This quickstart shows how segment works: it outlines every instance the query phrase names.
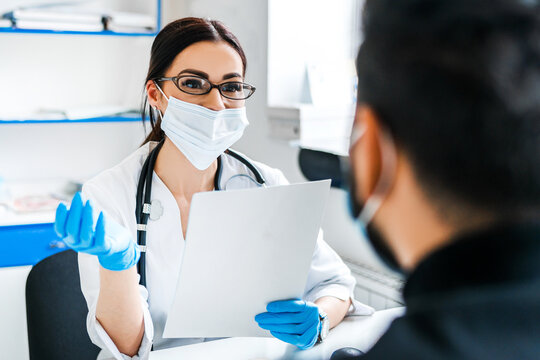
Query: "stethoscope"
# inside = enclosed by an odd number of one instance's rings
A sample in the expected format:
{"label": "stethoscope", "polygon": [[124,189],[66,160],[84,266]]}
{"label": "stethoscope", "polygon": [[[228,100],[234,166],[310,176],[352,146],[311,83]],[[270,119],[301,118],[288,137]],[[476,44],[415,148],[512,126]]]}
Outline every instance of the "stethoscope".
{"label": "stethoscope", "polygon": [[[138,272],[140,276],[140,284],[146,287],[146,265],[145,261],[146,249],[146,241],[147,223],[151,213],[151,200],[152,180],[155,163],[159,152],[163,145],[164,141],[163,139],[150,153],[143,165],[138,182],[136,198],[136,207],[135,212],[137,224],[137,242],[140,248],[141,253],[138,265]],[[258,184],[258,186],[265,186],[266,181],[258,169],[246,158],[240,154],[230,149],[224,152],[243,164],[251,171],[256,179],[244,174],[238,174],[237,176],[247,177]],[[221,190],[220,184],[222,169],[221,157],[217,157],[218,167],[214,181],[214,187],[217,192]]]}

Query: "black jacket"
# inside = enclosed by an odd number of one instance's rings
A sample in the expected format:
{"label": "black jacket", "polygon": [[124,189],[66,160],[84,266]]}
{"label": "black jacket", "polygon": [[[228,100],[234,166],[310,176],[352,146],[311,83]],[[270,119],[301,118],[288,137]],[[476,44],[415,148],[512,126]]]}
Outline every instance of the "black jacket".
{"label": "black jacket", "polygon": [[388,331],[366,355],[362,356],[361,360],[380,359],[427,359],[431,360],[454,359],[540,359],[540,223],[536,224],[503,226],[457,238],[449,245],[437,251],[420,263],[407,280],[404,290],[404,299],[407,307],[406,314],[393,322]]}

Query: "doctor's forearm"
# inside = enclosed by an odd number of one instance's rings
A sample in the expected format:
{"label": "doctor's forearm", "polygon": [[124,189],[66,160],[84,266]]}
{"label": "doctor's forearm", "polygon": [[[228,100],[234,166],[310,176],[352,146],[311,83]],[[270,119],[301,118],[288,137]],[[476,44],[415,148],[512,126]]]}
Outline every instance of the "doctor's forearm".
{"label": "doctor's forearm", "polygon": [[345,301],[331,296],[325,296],[315,301],[315,304],[324,311],[327,315],[330,322],[330,328],[333,328],[339,324],[343,319],[347,313],[351,304],[351,300],[349,299]]}
{"label": "doctor's forearm", "polygon": [[100,267],[100,291],[97,304],[96,313],[97,319],[115,344],[120,352],[129,356],[136,355],[141,344],[142,338],[144,334],[144,322],[140,295],[138,289],[138,281],[136,267],[132,267],[123,271],[111,271]]}

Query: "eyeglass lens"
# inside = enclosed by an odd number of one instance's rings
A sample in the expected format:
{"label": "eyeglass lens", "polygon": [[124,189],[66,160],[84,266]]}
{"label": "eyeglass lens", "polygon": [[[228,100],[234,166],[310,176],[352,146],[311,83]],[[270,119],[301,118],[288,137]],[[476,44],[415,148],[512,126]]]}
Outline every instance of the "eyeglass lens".
{"label": "eyeglass lens", "polygon": [[[180,90],[193,95],[200,95],[208,93],[212,86],[210,82],[202,78],[187,76],[183,76],[178,78],[177,84]],[[252,88],[241,82],[227,82],[219,85],[219,90],[223,96],[234,99],[244,99],[250,96],[252,92]]]}

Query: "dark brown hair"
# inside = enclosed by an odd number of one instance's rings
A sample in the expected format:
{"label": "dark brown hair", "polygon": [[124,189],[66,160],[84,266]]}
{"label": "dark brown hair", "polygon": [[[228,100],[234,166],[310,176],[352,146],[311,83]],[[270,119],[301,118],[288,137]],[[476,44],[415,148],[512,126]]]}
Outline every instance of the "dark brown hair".
{"label": "dark brown hair", "polygon": [[[218,21],[192,17],[187,17],[171,22],[162,29],[156,37],[152,45],[150,61],[148,73],[145,82],[145,86],[148,81],[163,77],[177,55],[190,45],[203,41],[225,41],[234,49],[235,49],[241,58],[243,65],[243,70],[244,76],[247,65],[247,60],[244,52],[238,40],[223,23]],[[151,141],[161,141],[164,137],[164,133],[161,127],[161,120],[151,108],[145,93],[141,109],[143,124],[147,113],[148,114],[152,130],[143,143],[143,145]]]}

